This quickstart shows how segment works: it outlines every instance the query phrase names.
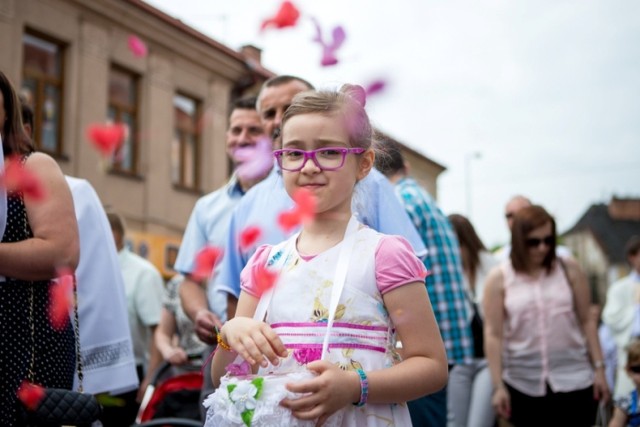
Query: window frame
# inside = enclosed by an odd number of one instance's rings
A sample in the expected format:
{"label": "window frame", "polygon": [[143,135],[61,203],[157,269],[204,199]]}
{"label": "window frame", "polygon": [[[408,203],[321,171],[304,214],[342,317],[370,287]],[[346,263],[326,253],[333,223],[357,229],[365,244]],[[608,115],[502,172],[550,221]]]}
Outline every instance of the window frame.
{"label": "window frame", "polygon": [[[25,28],[22,34],[22,48],[23,52],[22,65],[22,74],[21,91],[24,87],[25,80],[34,80],[36,83],[36,89],[32,101],[34,127],[32,130],[32,139],[34,146],[37,150],[48,154],[56,158],[65,158],[64,149],[65,149],[64,138],[64,120],[66,58],[66,52],[68,44],[63,42],[56,38],[42,32],[29,28]],[[59,76],[56,77],[31,70],[26,67],[25,36],[28,35],[48,43],[56,45],[58,49],[57,53],[59,62]],[[50,150],[42,145],[43,116],[44,102],[46,93],[45,90],[47,85],[53,86],[57,88],[59,97],[58,99],[57,112],[56,146],[54,150]]]}
{"label": "window frame", "polygon": [[[171,169],[171,181],[174,188],[187,191],[198,193],[200,192],[200,164],[199,160],[202,147],[202,129],[199,122],[200,122],[203,109],[203,101],[181,90],[176,90],[172,99],[172,106],[174,110],[173,119],[173,143],[177,136],[180,135],[178,139],[178,182],[175,181],[173,175],[173,169]],[[192,132],[185,128],[180,127],[176,117],[175,111],[176,105],[175,101],[176,97],[182,97],[194,103],[194,110],[192,128]],[[193,185],[187,184],[186,174],[187,172],[186,164],[188,140],[188,136],[194,137],[193,166]]]}
{"label": "window frame", "polygon": [[[131,146],[131,169],[122,168],[121,162],[116,161],[118,155],[120,151],[118,150],[111,159],[110,172],[131,177],[140,177],[139,173],[140,127],[140,97],[141,87],[140,83],[141,77],[138,73],[116,63],[111,63],[109,69],[109,73],[107,81],[107,120],[110,120],[109,113],[113,107],[114,113],[113,123],[124,123],[121,119],[123,113],[128,114],[132,117],[133,129],[128,128],[128,136]],[[119,73],[128,75],[132,78],[134,87],[133,92],[134,101],[132,105],[123,104],[112,98],[110,90],[112,74],[114,71]],[[121,150],[124,146],[124,141],[121,147]]]}

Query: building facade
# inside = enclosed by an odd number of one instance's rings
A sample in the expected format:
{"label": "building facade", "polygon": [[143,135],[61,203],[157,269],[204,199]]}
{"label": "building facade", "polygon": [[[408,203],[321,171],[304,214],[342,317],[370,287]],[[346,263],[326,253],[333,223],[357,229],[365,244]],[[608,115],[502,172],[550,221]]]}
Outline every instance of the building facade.
{"label": "building facade", "polygon": [[[122,215],[127,221],[128,237],[133,249],[152,260],[167,277],[172,274],[171,267],[191,210],[199,197],[221,186],[232,173],[225,152],[225,137],[230,101],[239,96],[257,92],[262,82],[274,74],[261,66],[259,49],[248,45],[238,53],[140,0],[0,0],[0,66],[35,111],[34,139],[37,149],[53,156],[66,174],[86,179],[94,186],[104,204]],[[90,125],[122,122],[129,128],[124,143],[112,159],[104,159],[88,141],[87,130]],[[421,179],[435,195],[435,181],[442,168],[434,174],[426,168]],[[132,38],[143,42],[147,50],[146,55],[138,55],[129,45]],[[417,164],[436,164],[411,150]]]}

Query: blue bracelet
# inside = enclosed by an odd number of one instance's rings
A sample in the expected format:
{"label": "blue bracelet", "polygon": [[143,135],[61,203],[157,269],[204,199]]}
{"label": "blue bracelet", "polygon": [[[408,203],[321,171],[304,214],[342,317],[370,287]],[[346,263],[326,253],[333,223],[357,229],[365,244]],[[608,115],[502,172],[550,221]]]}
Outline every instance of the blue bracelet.
{"label": "blue bracelet", "polygon": [[358,407],[364,406],[367,402],[368,396],[368,381],[366,373],[361,369],[355,369],[360,378],[361,393],[359,402],[353,404]]}

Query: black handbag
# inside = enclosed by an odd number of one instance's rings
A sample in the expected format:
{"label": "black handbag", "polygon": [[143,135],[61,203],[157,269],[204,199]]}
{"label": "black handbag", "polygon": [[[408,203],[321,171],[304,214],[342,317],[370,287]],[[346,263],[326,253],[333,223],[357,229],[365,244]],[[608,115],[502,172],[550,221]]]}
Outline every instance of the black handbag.
{"label": "black handbag", "polygon": [[[28,408],[23,406],[24,420],[28,425],[57,427],[62,425],[69,426],[89,427],[93,422],[98,420],[102,413],[102,407],[93,395],[83,393],[83,379],[82,360],[80,346],[79,321],[77,306],[77,286],[74,274],[73,281],[74,303],[74,332],[76,339],[76,360],[78,379],[78,391],[54,388],[45,388],[43,397],[36,408]],[[33,342],[33,346],[30,369],[28,374],[30,382],[34,383],[35,345],[35,340],[33,312],[33,286],[31,287],[30,304],[31,331]]]}

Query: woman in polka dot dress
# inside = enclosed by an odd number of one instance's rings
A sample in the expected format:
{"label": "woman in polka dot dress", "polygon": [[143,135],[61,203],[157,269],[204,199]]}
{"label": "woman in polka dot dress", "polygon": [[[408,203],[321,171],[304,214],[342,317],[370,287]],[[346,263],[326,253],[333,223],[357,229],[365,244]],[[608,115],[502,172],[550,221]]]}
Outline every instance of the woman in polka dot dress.
{"label": "woman in polka dot dress", "polygon": [[[0,307],[0,426],[24,426],[19,415],[20,403],[15,395],[23,380],[27,379],[33,353],[35,352],[34,381],[41,386],[72,389],[75,366],[75,338],[71,321],[62,331],[54,330],[49,322],[48,313],[50,280],[56,277],[56,267],[67,267],[75,269],[79,256],[78,232],[71,195],[62,173],[54,160],[45,154],[33,152],[33,146],[23,130],[18,101],[15,91],[6,76],[0,70],[0,116],[3,156],[1,165],[13,155],[27,172],[35,175],[43,190],[45,197],[39,198],[25,189],[25,193],[0,186]],[[33,294],[33,310],[31,315],[31,298]],[[30,333],[33,321],[34,334]]]}

